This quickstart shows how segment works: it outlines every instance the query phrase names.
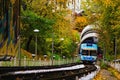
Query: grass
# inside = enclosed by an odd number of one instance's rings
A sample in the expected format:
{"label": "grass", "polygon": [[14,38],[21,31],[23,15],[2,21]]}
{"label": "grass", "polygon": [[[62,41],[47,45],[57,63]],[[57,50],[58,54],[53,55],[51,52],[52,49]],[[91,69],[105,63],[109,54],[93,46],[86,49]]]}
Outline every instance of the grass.
{"label": "grass", "polygon": [[101,69],[107,69],[108,65],[103,61],[101,61],[100,64]]}

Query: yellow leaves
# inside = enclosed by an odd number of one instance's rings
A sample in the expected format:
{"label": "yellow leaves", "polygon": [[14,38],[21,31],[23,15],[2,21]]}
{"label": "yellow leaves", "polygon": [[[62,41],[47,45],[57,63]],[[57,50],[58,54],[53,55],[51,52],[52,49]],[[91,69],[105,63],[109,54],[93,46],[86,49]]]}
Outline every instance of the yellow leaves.
{"label": "yellow leaves", "polygon": [[72,35],[75,36],[78,32],[79,31],[73,30],[72,31]]}
{"label": "yellow leaves", "polygon": [[66,0],[55,0],[58,2],[66,2]]}
{"label": "yellow leaves", "polygon": [[104,6],[109,7],[107,6],[112,6],[113,5],[113,1],[111,0],[102,0]]}
{"label": "yellow leaves", "polygon": [[112,68],[108,68],[108,70],[112,72],[117,79],[120,80],[120,73],[116,70]]}
{"label": "yellow leaves", "polygon": [[71,13],[70,15],[70,11],[69,14],[64,17],[64,19],[70,21],[72,18]]}
{"label": "yellow leaves", "polygon": [[83,27],[87,25],[88,21],[87,21],[86,17],[82,16],[78,17],[76,17],[75,22],[75,27],[79,29],[79,30],[83,29]]}
{"label": "yellow leaves", "polygon": [[[40,9],[44,7],[44,3],[45,4],[43,0],[39,1],[40,0],[33,0],[31,8],[32,6],[35,10],[36,7],[36,9]],[[42,6],[42,7],[41,8],[41,6]]]}
{"label": "yellow leaves", "polygon": [[99,72],[97,75],[93,80],[102,80],[102,77]]}
{"label": "yellow leaves", "polygon": [[85,17],[77,17],[76,20],[77,23],[86,23],[87,22]]}
{"label": "yellow leaves", "polygon": [[62,17],[63,16],[59,16],[58,20],[57,18],[55,25],[54,23],[54,27],[55,33],[56,33],[60,36],[58,37],[62,36],[66,36],[66,38],[69,34],[70,36],[71,27],[70,22]]}
{"label": "yellow leaves", "polygon": [[103,0],[103,2],[106,6],[111,4],[111,0]]}
{"label": "yellow leaves", "polygon": [[77,41],[78,40],[77,36],[78,32],[77,30],[72,30],[71,32],[73,33],[71,34],[74,41]]}
{"label": "yellow leaves", "polygon": [[93,0],[93,2],[98,2],[98,0]]}
{"label": "yellow leaves", "polygon": [[16,0],[10,0],[11,3],[14,4]]}
{"label": "yellow leaves", "polygon": [[54,7],[54,3],[47,0],[33,0],[31,5],[30,5],[32,8],[34,12],[43,17],[46,17],[51,19],[52,18],[54,13],[51,11],[55,10],[53,9]]}
{"label": "yellow leaves", "polygon": [[98,3],[102,3],[102,5],[104,5],[106,7],[110,6],[114,6],[114,1],[112,0],[93,0],[93,2]]}
{"label": "yellow leaves", "polygon": [[[101,71],[100,69],[100,71],[95,77],[93,80],[110,80],[111,77],[116,78],[118,79],[116,80],[120,80],[120,73],[116,70],[113,68],[109,67],[109,69],[108,67],[106,71],[102,69]],[[106,74],[105,72],[107,72],[105,71],[110,72]],[[111,76],[111,74],[112,74],[112,75]]]}

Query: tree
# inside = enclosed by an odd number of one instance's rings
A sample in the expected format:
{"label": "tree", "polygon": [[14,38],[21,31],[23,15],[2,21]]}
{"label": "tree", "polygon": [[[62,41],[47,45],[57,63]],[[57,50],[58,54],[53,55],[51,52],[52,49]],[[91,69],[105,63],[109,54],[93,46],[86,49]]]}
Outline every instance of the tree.
{"label": "tree", "polygon": [[75,28],[79,31],[81,32],[84,27],[88,24],[88,22],[85,16],[78,16],[75,20]]}
{"label": "tree", "polygon": [[[46,18],[46,19],[39,16],[35,13],[29,10],[25,10],[27,11],[24,11],[22,15],[24,17],[20,18],[22,19],[22,23],[21,34],[23,38],[22,41],[23,39],[23,44],[27,44],[25,45],[24,46],[26,50],[31,52],[34,53],[34,49],[33,51],[34,48],[31,46],[34,46],[35,40],[34,41],[35,37],[34,39],[34,34],[33,30],[35,29],[39,29],[40,31],[38,34],[38,43],[40,40],[40,44],[47,44],[45,43],[45,39],[46,37],[50,37],[50,36],[52,29],[51,25],[53,24],[53,21]],[[38,52],[43,53],[45,53],[46,49],[45,48],[47,47],[43,46],[41,46],[37,45],[39,46],[38,50],[39,48]],[[43,50],[41,49],[44,48]],[[42,52],[39,51],[44,51]]]}
{"label": "tree", "polygon": [[[95,20],[90,23],[93,24],[100,26],[99,27],[98,31],[99,33],[99,37],[100,35],[99,39],[100,45],[104,45],[106,52],[106,53],[111,54],[115,53],[114,52],[114,42],[113,42],[115,38],[116,37],[117,37],[117,41],[119,40],[119,36],[120,30],[119,32],[120,24],[119,22],[120,18],[120,10],[119,12],[120,6],[120,1],[118,0],[96,0],[90,1],[92,0],[87,0],[85,3],[83,0],[83,5],[85,6],[81,6],[86,10],[84,11],[88,14],[86,15],[90,15],[88,17],[90,20],[90,22],[93,17],[94,19]],[[119,43],[118,46],[120,45]],[[91,16],[92,15],[94,16]]]}
{"label": "tree", "polygon": [[[54,39],[54,54],[59,55],[61,48],[62,50],[62,54],[63,54],[70,57],[71,53],[75,50],[76,43],[74,42],[79,42],[79,36],[73,35],[72,28],[71,23],[70,25],[70,20],[66,19],[66,17],[64,16],[68,15],[68,10],[58,10],[54,11],[55,9],[54,2],[53,2],[50,0],[28,0],[24,0],[26,7],[27,8],[23,9],[22,16],[23,16],[22,21],[22,30],[21,30],[24,35],[23,34],[23,39],[25,43],[23,43],[23,48],[31,52],[32,53],[34,53],[34,43],[35,43],[34,39],[34,35],[33,30],[36,28],[40,30],[40,32],[38,34],[38,50],[39,54],[47,54],[51,56],[52,48],[52,39]],[[60,38],[64,38],[64,41],[60,41]],[[74,49],[71,49],[71,47],[74,47]],[[79,33],[75,33],[73,34],[77,34]],[[29,33],[30,32],[32,33]],[[28,42],[25,42],[26,41]]]}

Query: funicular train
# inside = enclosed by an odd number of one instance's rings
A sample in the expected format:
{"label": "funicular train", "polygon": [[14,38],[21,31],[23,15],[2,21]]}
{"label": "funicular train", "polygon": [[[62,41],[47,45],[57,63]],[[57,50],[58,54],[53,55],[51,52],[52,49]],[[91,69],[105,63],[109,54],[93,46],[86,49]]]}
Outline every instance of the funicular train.
{"label": "funicular train", "polygon": [[96,26],[94,25],[89,25],[87,26],[82,30],[80,38],[81,38],[80,41],[81,39],[79,49],[80,58],[83,63],[88,63],[86,62],[91,63],[96,62],[98,54],[98,43],[97,45],[98,41],[98,34],[96,30],[95,31]]}

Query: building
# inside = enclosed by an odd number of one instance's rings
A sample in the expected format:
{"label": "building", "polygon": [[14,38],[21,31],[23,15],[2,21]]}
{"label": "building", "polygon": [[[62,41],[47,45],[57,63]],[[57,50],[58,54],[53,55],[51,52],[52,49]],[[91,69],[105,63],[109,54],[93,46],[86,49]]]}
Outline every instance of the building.
{"label": "building", "polygon": [[80,3],[81,5],[81,0],[68,0],[67,4],[68,2],[67,7],[69,9],[70,9],[74,12],[78,13],[82,10],[81,9],[80,5],[81,7]]}

